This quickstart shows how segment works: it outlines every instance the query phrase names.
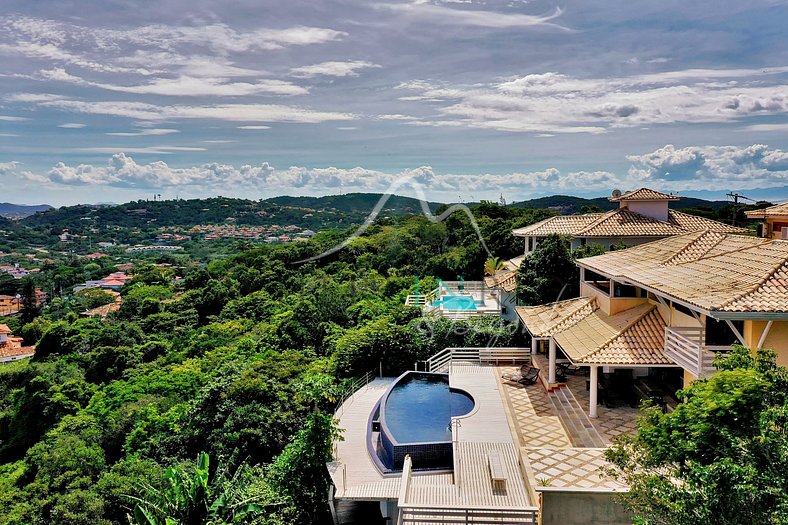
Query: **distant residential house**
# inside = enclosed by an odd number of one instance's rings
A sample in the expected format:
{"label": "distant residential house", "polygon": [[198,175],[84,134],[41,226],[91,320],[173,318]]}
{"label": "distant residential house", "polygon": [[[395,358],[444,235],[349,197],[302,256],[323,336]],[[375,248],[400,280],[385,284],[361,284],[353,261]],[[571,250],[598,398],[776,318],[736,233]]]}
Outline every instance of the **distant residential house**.
{"label": "distant residential house", "polygon": [[748,219],[759,219],[763,222],[759,226],[758,233],[759,237],[788,240],[788,203],[783,203],[757,210],[753,210],[745,212]]}
{"label": "distant residential house", "polygon": [[13,336],[12,332],[8,326],[4,324],[0,324],[0,363],[8,362],[30,357],[34,355],[35,351],[35,346],[23,346],[23,338]]}
{"label": "distant residential house", "polygon": [[5,316],[9,316],[17,314],[21,309],[21,303],[20,298],[16,296],[4,295],[0,295],[0,315]]}

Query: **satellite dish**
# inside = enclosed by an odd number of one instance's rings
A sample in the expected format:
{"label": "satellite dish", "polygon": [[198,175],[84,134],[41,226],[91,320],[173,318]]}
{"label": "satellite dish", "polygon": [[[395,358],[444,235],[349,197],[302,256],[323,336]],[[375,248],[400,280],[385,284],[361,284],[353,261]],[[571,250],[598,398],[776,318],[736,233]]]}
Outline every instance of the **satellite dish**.
{"label": "satellite dish", "polygon": [[612,196],[615,198],[617,198],[621,196],[622,194],[621,190],[617,189],[614,189],[612,192]]}

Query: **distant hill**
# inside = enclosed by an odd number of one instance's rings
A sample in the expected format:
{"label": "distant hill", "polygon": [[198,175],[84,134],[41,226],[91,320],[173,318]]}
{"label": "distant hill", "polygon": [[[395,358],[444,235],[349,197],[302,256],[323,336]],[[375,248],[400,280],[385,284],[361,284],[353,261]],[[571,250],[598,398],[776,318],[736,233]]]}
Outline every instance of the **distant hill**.
{"label": "distant hill", "polygon": [[35,214],[35,213],[52,209],[52,206],[44,204],[38,205],[21,205],[9,203],[0,203],[0,216],[8,218],[23,218]]}
{"label": "distant hill", "polygon": [[[382,195],[378,193],[349,193],[349,194],[325,196],[321,197],[299,197],[283,196],[267,199],[260,202],[288,206],[300,206],[315,209],[331,209],[349,213],[370,212],[379,201]],[[404,213],[421,213],[421,205],[419,200],[414,198],[391,195],[384,205],[383,212],[399,214]],[[428,202],[429,209],[434,212],[442,203]]]}
{"label": "distant hill", "polygon": [[[512,207],[525,208],[547,208],[554,209],[563,214],[570,214],[582,212],[582,206],[595,207],[604,210],[611,210],[618,207],[618,203],[610,202],[607,197],[590,198],[586,198],[564,195],[555,195],[518,202],[511,204]],[[669,203],[672,209],[709,208],[717,210],[731,204],[726,201],[710,201],[702,199],[687,197],[682,197],[679,201]]]}

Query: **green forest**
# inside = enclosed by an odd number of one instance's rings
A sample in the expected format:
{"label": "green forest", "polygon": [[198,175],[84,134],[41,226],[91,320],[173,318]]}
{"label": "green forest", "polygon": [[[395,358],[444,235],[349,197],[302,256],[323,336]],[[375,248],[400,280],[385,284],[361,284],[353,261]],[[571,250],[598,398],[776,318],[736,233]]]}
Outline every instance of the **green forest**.
{"label": "green forest", "polygon": [[[488,255],[466,216],[457,212],[440,224],[412,214],[383,218],[337,253],[308,263],[299,263],[343,241],[354,229],[326,231],[307,242],[276,246],[239,245],[206,265],[187,264],[163,266],[140,261],[122,291],[122,307],[106,319],[81,317],[79,311],[104,301],[90,293],[71,295],[68,287],[80,279],[93,278],[114,270],[110,259],[86,262],[83,258],[37,273],[36,284],[60,280],[60,295],[38,312],[27,302],[22,316],[4,321],[38,349],[33,359],[0,365],[0,524],[312,524],[329,520],[327,503],[328,479],[325,464],[330,458],[333,440],[342,436],[332,416],[336,401],[353,378],[381,367],[385,374],[396,374],[447,346],[479,346],[494,340],[501,346],[521,344],[521,334],[497,320],[450,321],[440,318],[423,319],[418,308],[404,306],[405,296],[417,286],[430,287],[434,279],[481,279]],[[521,254],[522,244],[510,231],[549,216],[545,210],[506,208],[484,202],[473,209],[485,241],[495,257],[508,258]]]}

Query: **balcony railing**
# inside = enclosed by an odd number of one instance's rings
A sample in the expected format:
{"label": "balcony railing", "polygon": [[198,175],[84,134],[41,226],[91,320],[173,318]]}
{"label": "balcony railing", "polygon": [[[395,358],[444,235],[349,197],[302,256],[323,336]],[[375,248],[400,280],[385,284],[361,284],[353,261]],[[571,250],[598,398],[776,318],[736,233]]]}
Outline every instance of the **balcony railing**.
{"label": "balcony railing", "polygon": [[664,353],[677,364],[697,377],[706,377],[714,373],[716,369],[712,364],[716,353],[726,353],[730,351],[730,346],[705,345],[705,330],[701,327],[665,327],[665,346]]}

